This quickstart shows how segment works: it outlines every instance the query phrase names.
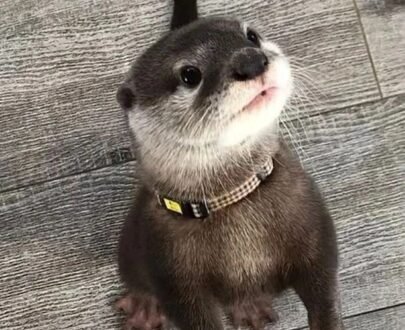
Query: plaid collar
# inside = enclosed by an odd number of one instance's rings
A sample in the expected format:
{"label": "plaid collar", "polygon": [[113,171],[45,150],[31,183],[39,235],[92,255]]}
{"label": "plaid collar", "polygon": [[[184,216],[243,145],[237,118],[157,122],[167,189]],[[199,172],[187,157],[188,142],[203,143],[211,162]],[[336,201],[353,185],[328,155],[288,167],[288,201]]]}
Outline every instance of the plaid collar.
{"label": "plaid collar", "polygon": [[250,177],[242,184],[231,191],[219,196],[209,199],[201,201],[181,201],[165,196],[157,194],[158,201],[160,205],[170,212],[198,219],[207,217],[210,213],[226,207],[230,205],[238,202],[254,191],[260,184],[263,181],[272,173],[273,167],[273,161],[271,157],[262,167],[260,172],[254,174]]}

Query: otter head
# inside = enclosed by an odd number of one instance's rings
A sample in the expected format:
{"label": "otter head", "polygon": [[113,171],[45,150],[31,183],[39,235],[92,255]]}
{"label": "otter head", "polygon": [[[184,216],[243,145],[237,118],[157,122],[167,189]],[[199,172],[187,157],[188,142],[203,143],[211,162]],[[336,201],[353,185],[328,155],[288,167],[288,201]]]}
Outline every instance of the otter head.
{"label": "otter head", "polygon": [[[251,144],[260,139],[266,134],[274,134],[280,114],[291,92],[292,82],[288,61],[276,44],[265,40],[253,27],[235,20],[223,18],[208,18],[197,20],[175,28],[145,51],[138,59],[130,71],[126,81],[119,89],[117,96],[120,105],[127,113],[130,126],[139,147],[141,157],[146,154],[153,155],[155,160],[163,159],[178,154],[176,150],[198,151],[201,156],[201,150],[217,155],[226,155],[227,151]],[[193,162],[192,157],[186,161]]]}

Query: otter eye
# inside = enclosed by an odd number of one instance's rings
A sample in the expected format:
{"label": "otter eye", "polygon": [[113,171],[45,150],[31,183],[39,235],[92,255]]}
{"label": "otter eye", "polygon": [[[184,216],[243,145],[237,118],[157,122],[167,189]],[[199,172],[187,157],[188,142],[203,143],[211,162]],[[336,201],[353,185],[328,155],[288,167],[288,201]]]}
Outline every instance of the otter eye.
{"label": "otter eye", "polygon": [[248,29],[247,32],[247,39],[255,44],[259,46],[260,44],[260,38],[258,34],[254,31],[250,29]]}
{"label": "otter eye", "polygon": [[196,67],[192,66],[186,66],[181,69],[181,79],[184,84],[188,87],[195,87],[200,83],[202,79],[202,75],[200,70]]}

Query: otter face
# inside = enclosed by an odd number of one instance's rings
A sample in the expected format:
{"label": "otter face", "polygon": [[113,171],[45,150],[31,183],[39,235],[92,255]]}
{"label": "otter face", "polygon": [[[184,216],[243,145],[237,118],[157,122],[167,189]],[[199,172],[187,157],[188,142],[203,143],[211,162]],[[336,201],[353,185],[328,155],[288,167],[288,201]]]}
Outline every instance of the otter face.
{"label": "otter face", "polygon": [[268,133],[277,122],[280,114],[292,90],[292,79],[288,61],[281,51],[274,43],[263,40],[253,29],[235,20],[212,18],[197,21],[173,31],[158,41],[139,58],[131,70],[126,81],[120,88],[117,95],[119,103],[127,111],[129,122],[137,141],[141,144],[148,141],[152,144],[168,143],[189,147],[196,147],[209,145],[221,148],[237,146],[256,139],[264,132]]}

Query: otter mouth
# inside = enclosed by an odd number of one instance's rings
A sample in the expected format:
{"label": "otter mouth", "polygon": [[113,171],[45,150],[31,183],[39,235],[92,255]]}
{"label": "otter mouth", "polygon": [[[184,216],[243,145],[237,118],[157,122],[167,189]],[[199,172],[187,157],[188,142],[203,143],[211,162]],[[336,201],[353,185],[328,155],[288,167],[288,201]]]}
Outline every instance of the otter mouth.
{"label": "otter mouth", "polygon": [[277,92],[278,88],[274,86],[270,87],[267,87],[263,89],[246,105],[242,108],[241,112],[249,112],[254,110],[265,103],[267,103],[272,100],[273,96]]}

